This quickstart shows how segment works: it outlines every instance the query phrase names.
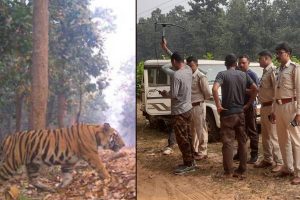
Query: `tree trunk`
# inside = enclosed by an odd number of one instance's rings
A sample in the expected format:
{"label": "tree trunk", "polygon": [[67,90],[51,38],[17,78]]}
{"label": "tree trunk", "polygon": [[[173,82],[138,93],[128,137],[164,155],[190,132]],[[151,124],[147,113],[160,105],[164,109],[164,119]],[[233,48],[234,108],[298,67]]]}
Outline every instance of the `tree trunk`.
{"label": "tree trunk", "polygon": [[7,125],[6,129],[7,133],[11,133],[12,132],[11,129],[12,122],[12,118],[10,114],[8,114],[6,115],[7,121]]}
{"label": "tree trunk", "polygon": [[77,111],[76,113],[72,115],[69,122],[69,126],[76,124],[77,116]]}
{"label": "tree trunk", "polygon": [[21,130],[22,118],[22,112],[23,106],[24,94],[17,94],[16,99],[16,132],[19,132]]}
{"label": "tree trunk", "polygon": [[33,2],[33,52],[31,74],[31,111],[30,116],[31,120],[30,129],[44,129],[46,125],[46,116],[48,93],[48,31],[49,18],[48,5],[48,0],[38,0]]}
{"label": "tree trunk", "polygon": [[76,124],[79,124],[80,120],[80,117],[82,109],[82,94],[83,96],[82,91],[82,87],[80,84],[79,98],[79,108],[76,119]]}
{"label": "tree trunk", "polygon": [[60,128],[64,127],[64,122],[66,110],[66,98],[64,94],[63,93],[59,93],[58,96],[58,114],[57,112],[58,116],[58,124]]}
{"label": "tree trunk", "polygon": [[55,101],[55,96],[53,95],[49,97],[51,98],[50,99],[48,103],[48,107],[47,111],[48,109],[46,124],[47,129],[52,121],[53,115],[54,111],[55,113],[54,109]]}

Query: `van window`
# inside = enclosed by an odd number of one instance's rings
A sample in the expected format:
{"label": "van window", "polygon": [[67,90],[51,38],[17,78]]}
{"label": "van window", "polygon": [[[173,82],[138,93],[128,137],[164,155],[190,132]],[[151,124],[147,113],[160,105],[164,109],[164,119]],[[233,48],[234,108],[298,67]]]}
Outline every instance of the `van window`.
{"label": "van window", "polygon": [[[214,81],[217,75],[220,71],[225,71],[226,69],[227,68],[223,65],[213,64],[209,65],[200,65],[200,69],[206,72],[206,75],[210,84],[214,83]],[[256,73],[259,78],[263,75],[262,74],[263,71],[261,67],[251,66],[250,64],[250,69],[251,69]]]}
{"label": "van window", "polygon": [[166,73],[164,73],[161,69],[157,68],[155,69],[148,69],[148,82],[150,87],[153,86],[151,87],[159,85],[160,86],[169,85],[169,78]]}

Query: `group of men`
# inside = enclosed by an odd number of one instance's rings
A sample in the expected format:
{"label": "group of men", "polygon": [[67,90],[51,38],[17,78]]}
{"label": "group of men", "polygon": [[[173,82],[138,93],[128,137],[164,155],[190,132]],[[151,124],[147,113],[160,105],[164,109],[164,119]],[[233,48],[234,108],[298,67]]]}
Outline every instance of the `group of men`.
{"label": "group of men", "polygon": [[[260,65],[263,69],[263,74],[260,81],[255,73],[249,68],[250,60],[246,54],[238,57],[232,53],[225,57],[225,65],[227,70],[218,73],[211,92],[206,76],[199,71],[196,57],[188,57],[185,64],[182,56],[177,52],[172,52],[168,49],[166,40],[162,40],[161,46],[171,57],[171,64],[162,66],[162,70],[170,75],[171,81],[170,91],[161,91],[160,95],[171,98],[171,113],[173,117],[172,127],[183,159],[183,164],[178,166],[175,170],[175,174],[183,174],[195,170],[195,160],[207,159],[207,142],[208,138],[205,120],[205,105],[204,101],[210,98],[212,92],[220,119],[221,125],[220,132],[223,145],[222,150],[224,171],[221,176],[225,178],[234,177],[245,177],[247,164],[254,164],[254,168],[263,168],[272,167],[271,171],[280,177],[293,176],[291,184],[300,184],[300,66],[291,61],[292,48],[286,43],[279,43],[276,48],[276,58],[280,65],[277,69],[272,62],[272,53],[266,50],[262,51],[258,54]],[[256,128],[256,96],[261,104],[261,128],[263,152],[263,159],[258,163],[258,149],[259,137]],[[247,161],[247,142],[250,138],[250,159]],[[237,153],[233,155],[235,138],[238,144]],[[233,160],[239,160],[239,166],[235,170],[233,166]],[[219,98],[219,88],[221,88],[222,98]]]}

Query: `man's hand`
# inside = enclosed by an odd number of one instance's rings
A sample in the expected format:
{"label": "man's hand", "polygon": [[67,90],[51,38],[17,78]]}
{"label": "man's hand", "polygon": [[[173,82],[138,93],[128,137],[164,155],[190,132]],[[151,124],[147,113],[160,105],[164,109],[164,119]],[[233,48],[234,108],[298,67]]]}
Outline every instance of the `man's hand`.
{"label": "man's hand", "polygon": [[300,124],[300,115],[296,115],[294,120],[296,121],[299,126]]}
{"label": "man's hand", "polygon": [[276,115],[273,113],[271,113],[268,117],[270,122],[273,124],[277,123],[276,122]]}
{"label": "man's hand", "polygon": [[167,46],[167,42],[165,38],[161,41],[161,46],[163,50],[167,50],[168,49]]}
{"label": "man's hand", "polygon": [[248,104],[247,104],[243,106],[243,110],[246,111],[249,109],[250,105]]}
{"label": "man's hand", "polygon": [[167,97],[168,96],[168,92],[165,90],[161,91],[159,91],[159,94],[163,96],[163,97]]}
{"label": "man's hand", "polygon": [[250,96],[251,94],[251,89],[246,89],[246,94]]}
{"label": "man's hand", "polygon": [[227,109],[226,109],[221,106],[217,108],[217,110],[219,114],[224,110],[229,110]]}

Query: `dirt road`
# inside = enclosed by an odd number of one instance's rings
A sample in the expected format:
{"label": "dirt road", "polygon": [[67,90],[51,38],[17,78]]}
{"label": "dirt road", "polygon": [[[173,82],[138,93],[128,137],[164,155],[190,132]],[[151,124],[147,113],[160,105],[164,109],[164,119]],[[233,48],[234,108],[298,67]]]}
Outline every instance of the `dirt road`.
{"label": "dirt road", "polygon": [[[248,165],[247,178],[243,180],[233,179],[225,180],[218,177],[218,174],[223,171],[222,166],[221,144],[217,143],[209,144],[209,159],[197,162],[198,167],[197,170],[186,175],[177,176],[172,174],[177,165],[182,163],[180,151],[176,148],[173,154],[167,156],[162,154],[162,148],[167,144],[167,135],[164,133],[149,127],[140,112],[138,110],[137,123],[137,188],[137,194],[138,200],[205,200],[233,199],[238,200],[260,199],[281,200],[300,199],[300,186],[295,186],[290,184],[290,178],[277,178],[271,173],[269,169],[254,169],[252,165]],[[235,162],[235,167],[239,164]]]}

